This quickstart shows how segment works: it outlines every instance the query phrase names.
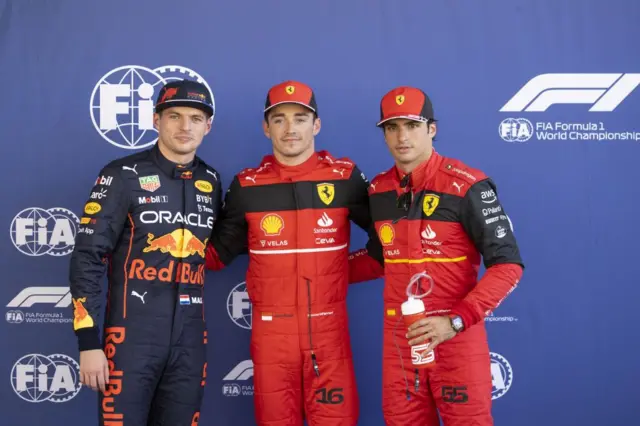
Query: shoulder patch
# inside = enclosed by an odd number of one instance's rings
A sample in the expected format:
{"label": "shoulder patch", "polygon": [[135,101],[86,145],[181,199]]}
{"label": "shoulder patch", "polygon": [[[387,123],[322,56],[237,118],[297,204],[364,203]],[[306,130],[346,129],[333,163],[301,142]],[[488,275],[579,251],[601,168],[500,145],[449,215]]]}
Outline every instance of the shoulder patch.
{"label": "shoulder patch", "polygon": [[318,160],[321,162],[334,167],[340,167],[346,170],[352,170],[355,166],[354,162],[347,157],[342,157],[337,159],[327,152],[323,150],[318,152]]}
{"label": "shoulder patch", "polygon": [[348,158],[344,157],[337,159],[326,151],[318,151],[318,159],[319,163],[316,169],[320,174],[315,175],[316,178],[322,177],[322,179],[348,179],[350,178],[355,167],[355,163]]}
{"label": "shoulder patch", "polygon": [[260,166],[257,168],[246,168],[240,171],[236,176],[242,186],[249,186],[268,183],[272,183],[275,176],[272,168],[273,160],[271,156],[265,156],[262,160]]}
{"label": "shoulder patch", "polygon": [[481,171],[470,167],[458,160],[444,158],[441,167],[441,171],[451,176],[462,180],[471,185],[483,180],[486,179],[486,175]]}
{"label": "shoulder patch", "polygon": [[382,172],[376,175],[371,182],[369,188],[369,194],[384,192],[390,191],[394,189],[390,173],[393,169],[393,168]]}

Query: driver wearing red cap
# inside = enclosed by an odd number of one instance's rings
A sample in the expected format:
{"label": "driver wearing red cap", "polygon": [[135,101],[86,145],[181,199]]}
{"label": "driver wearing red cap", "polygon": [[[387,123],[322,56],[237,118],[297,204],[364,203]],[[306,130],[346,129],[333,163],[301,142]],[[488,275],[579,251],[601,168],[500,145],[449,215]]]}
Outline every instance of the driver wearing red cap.
{"label": "driver wearing red cap", "polygon": [[[438,426],[441,418],[445,426],[489,426],[493,424],[491,413],[492,384],[489,351],[483,318],[498,306],[518,284],[524,268],[509,219],[499,199],[495,183],[482,172],[454,159],[441,156],[433,148],[436,127],[432,104],[427,95],[417,88],[399,87],[386,94],[381,101],[381,116],[377,125],[383,129],[385,141],[395,161],[395,165],[372,180],[369,191],[372,218],[385,253],[359,251],[351,264],[351,282],[358,282],[377,278],[382,272],[377,259],[384,255],[384,274],[383,409],[386,424],[390,426],[424,425]],[[424,299],[428,316],[416,322],[407,330],[402,324],[401,305],[407,298],[407,287],[412,276],[423,271],[434,279],[432,292]],[[412,365],[412,359],[430,355],[433,350],[435,354],[435,367],[417,370]],[[484,276],[477,281],[481,259],[486,269]],[[430,344],[426,349],[412,351],[411,346]]]}
{"label": "driver wearing red cap", "polygon": [[[270,88],[265,104],[263,130],[272,143],[273,154],[265,156],[258,167],[245,169],[235,176],[226,195],[223,212],[213,231],[206,253],[207,268],[216,270],[230,264],[236,256],[248,247],[249,263],[246,280],[248,294],[252,304],[251,358],[254,364],[254,403],[257,424],[267,426],[302,426],[305,418],[309,426],[351,426],[357,424],[359,407],[348,328],[346,297],[348,285],[348,254],[351,221],[365,230],[372,229],[368,201],[368,181],[353,162],[347,158],[337,159],[325,151],[316,151],[314,141],[321,128],[315,96],[311,88],[299,82],[288,81]],[[379,252],[377,235],[372,231],[368,247],[372,253]]]}

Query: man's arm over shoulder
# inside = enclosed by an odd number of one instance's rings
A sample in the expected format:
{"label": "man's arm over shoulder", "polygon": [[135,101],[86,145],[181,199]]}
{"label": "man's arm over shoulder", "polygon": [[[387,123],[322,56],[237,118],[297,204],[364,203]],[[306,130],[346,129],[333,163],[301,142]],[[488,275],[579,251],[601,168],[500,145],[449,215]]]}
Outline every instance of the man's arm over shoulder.
{"label": "man's arm over shoulder", "polygon": [[522,275],[524,266],[511,224],[506,212],[499,200],[496,186],[490,178],[484,178],[471,186],[462,201],[460,212],[462,225],[477,249],[482,255],[486,271],[473,290],[451,310],[451,314],[461,316],[465,329],[484,319],[485,315],[496,308],[516,287]]}
{"label": "man's arm over shoulder", "polygon": [[354,252],[349,255],[349,283],[356,283],[373,280],[382,277],[384,274],[382,248],[375,229],[370,210],[369,198],[368,193],[370,185],[363,172],[361,172],[357,166],[354,166],[350,178],[351,196],[349,202],[349,219],[369,234],[365,249],[361,249]]}
{"label": "man's arm over shoulder", "polygon": [[[207,244],[206,257],[206,268],[212,270],[219,270],[230,264],[237,256],[247,251],[248,237],[248,225],[246,221],[245,212],[242,197],[242,188],[238,176],[235,176],[226,194],[219,217],[214,226],[209,244]],[[222,197],[220,192],[219,196],[219,203]]]}
{"label": "man's arm over shoulder", "polygon": [[106,270],[107,259],[118,242],[126,222],[129,209],[129,198],[126,184],[121,176],[119,166],[108,166],[102,169],[98,178],[83,209],[80,225],[76,236],[75,245],[70,261],[69,277],[74,313],[74,330],[77,337],[80,351],[97,349],[101,347],[97,320],[102,308],[101,281]]}

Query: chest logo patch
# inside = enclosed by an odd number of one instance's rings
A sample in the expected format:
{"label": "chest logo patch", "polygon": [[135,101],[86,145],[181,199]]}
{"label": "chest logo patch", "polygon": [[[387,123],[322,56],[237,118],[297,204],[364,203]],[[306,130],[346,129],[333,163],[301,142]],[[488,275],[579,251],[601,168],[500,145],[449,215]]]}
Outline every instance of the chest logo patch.
{"label": "chest logo patch", "polygon": [[160,188],[161,184],[160,185],[160,180],[158,175],[151,175],[153,176],[149,176],[139,177],[139,181],[141,188],[150,192],[153,192]]}
{"label": "chest logo patch", "polygon": [[432,215],[439,204],[440,200],[440,196],[433,194],[428,194],[424,196],[423,203],[423,211],[427,217]]}
{"label": "chest logo patch", "polygon": [[211,193],[213,190],[213,186],[210,182],[202,180],[197,180],[194,184],[195,187],[199,190],[206,193]]}
{"label": "chest logo patch", "polygon": [[284,227],[284,221],[279,215],[275,214],[266,214],[261,221],[261,228],[266,236],[274,236],[279,235]]}
{"label": "chest logo patch", "polygon": [[335,194],[335,189],[334,184],[330,183],[322,183],[317,185],[317,191],[320,198],[322,202],[328,205],[334,200]]}
{"label": "chest logo patch", "polygon": [[380,227],[379,232],[379,237],[382,244],[386,246],[392,244],[395,236],[395,233],[393,227],[389,224],[384,224]]}

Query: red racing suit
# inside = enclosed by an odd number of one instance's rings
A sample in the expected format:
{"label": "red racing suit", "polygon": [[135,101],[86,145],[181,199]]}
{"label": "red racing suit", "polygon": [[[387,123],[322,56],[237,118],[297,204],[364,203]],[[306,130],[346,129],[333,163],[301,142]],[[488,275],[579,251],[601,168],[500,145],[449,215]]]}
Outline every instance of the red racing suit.
{"label": "red racing suit", "polygon": [[239,254],[248,248],[249,264],[246,276],[247,291],[252,304],[252,331],[250,351],[254,366],[254,400],[257,425],[302,426],[304,416],[310,426],[355,426],[359,415],[359,403],[352,361],[346,302],[348,283],[348,250],[350,239],[350,220],[371,234],[369,248],[375,253],[378,242],[370,219],[366,178],[349,159],[333,159],[326,151],[320,151],[298,167],[283,166],[271,155],[264,157],[259,168],[246,169],[234,177],[226,196],[222,214],[215,226],[206,253],[206,268],[216,270],[226,266]]}
{"label": "red racing suit", "polygon": [[[444,157],[433,151],[432,156],[406,177],[395,167],[377,176],[370,185],[370,206],[375,228],[380,240],[384,257],[384,279],[383,394],[383,414],[388,426],[439,425],[438,412],[446,426],[487,426],[493,424],[491,413],[492,380],[490,370],[490,359],[484,319],[515,288],[522,274],[523,265],[509,219],[499,200],[496,187],[490,178],[458,161]],[[435,368],[415,370],[411,365],[412,355],[405,335],[400,306],[407,298],[406,290],[411,276],[425,270],[434,280],[433,292],[424,299],[428,315],[461,316],[465,328],[450,340],[438,345],[435,350],[436,364]],[[380,264],[363,250],[352,255],[350,282],[358,282],[377,278],[382,272]],[[397,205],[398,196],[409,191],[413,193],[412,201],[406,210]],[[477,281],[481,257],[487,270],[482,279]]]}

